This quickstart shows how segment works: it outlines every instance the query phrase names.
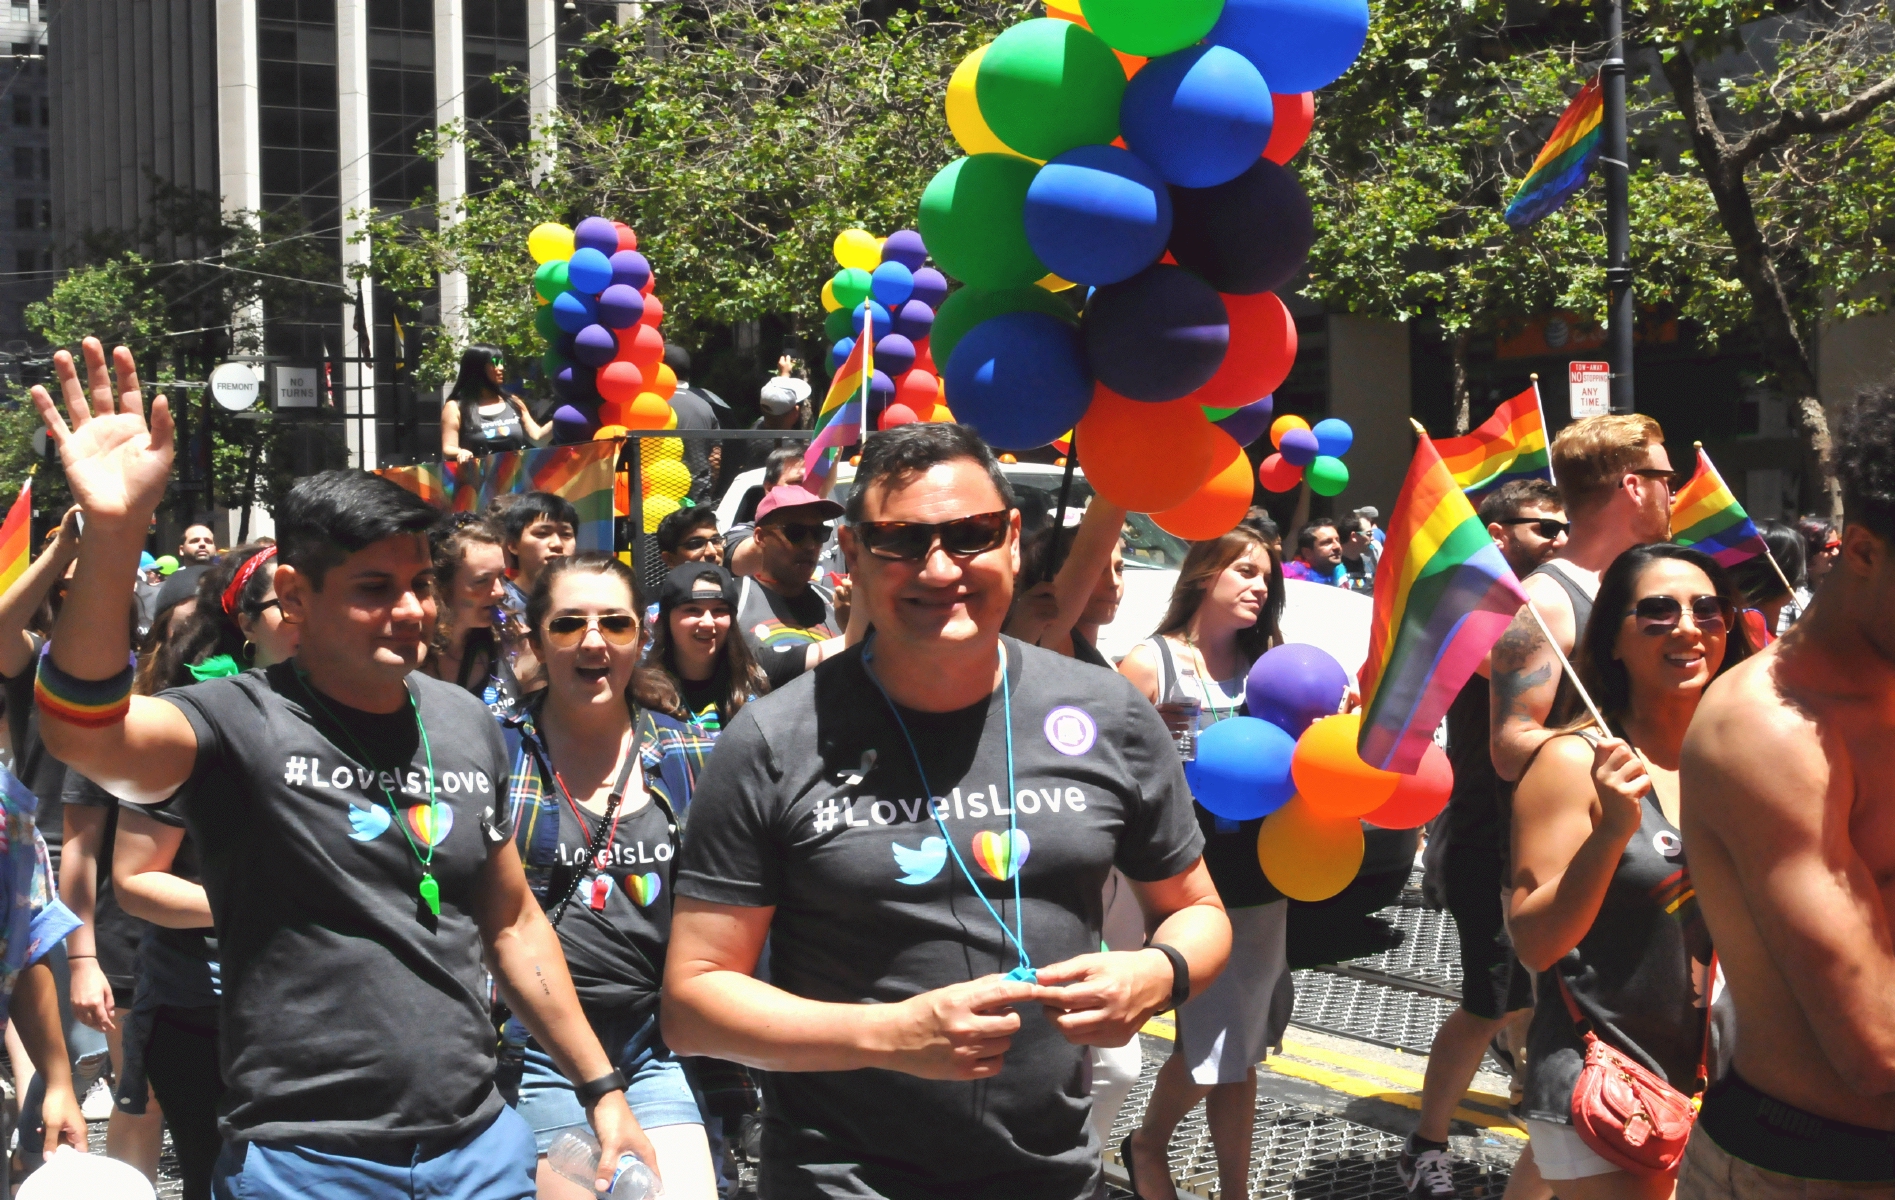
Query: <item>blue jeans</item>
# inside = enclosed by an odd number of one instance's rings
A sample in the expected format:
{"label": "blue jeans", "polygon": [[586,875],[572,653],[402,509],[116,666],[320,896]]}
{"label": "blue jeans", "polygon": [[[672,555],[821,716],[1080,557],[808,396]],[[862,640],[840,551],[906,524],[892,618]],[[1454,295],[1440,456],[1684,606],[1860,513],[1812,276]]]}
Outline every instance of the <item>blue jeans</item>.
{"label": "blue jeans", "polygon": [[[606,1022],[594,1027],[605,1050],[628,1081],[626,1103],[643,1129],[704,1122],[682,1065],[663,1042],[655,1014],[638,1022]],[[572,1084],[515,1018],[503,1029],[503,1037],[525,1056],[515,1097],[509,1097],[533,1130],[538,1152],[545,1155],[558,1131],[588,1122],[584,1108],[578,1103]]]}
{"label": "blue jeans", "polygon": [[226,1143],[217,1163],[212,1185],[213,1200],[308,1200],[313,1197],[353,1200],[535,1200],[537,1162],[530,1131],[515,1111],[504,1107],[492,1122],[444,1150],[429,1156],[418,1150],[403,1161],[362,1159],[285,1143]]}

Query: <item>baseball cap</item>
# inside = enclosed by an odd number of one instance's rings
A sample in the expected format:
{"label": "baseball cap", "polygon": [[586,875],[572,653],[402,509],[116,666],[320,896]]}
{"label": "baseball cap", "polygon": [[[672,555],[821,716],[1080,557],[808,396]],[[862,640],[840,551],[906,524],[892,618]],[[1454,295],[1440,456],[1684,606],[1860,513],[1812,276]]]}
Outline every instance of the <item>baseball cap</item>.
{"label": "baseball cap", "polygon": [[770,514],[779,509],[812,507],[816,509],[818,518],[822,520],[831,520],[841,517],[846,511],[841,504],[820,497],[800,485],[790,484],[776,487],[767,492],[757,506],[755,519],[758,524],[762,524]]}
{"label": "baseball cap", "polygon": [[175,556],[167,554],[160,556],[154,560],[154,565],[162,575],[169,576],[179,570],[180,565],[178,560]]}
{"label": "baseball cap", "polygon": [[162,613],[179,603],[195,597],[199,578],[209,569],[208,565],[195,565],[174,570],[160,587],[155,597],[154,614]]}
{"label": "baseball cap", "polygon": [[1372,522],[1379,520],[1379,512],[1377,508],[1373,506],[1364,506],[1356,509],[1354,515],[1365,518]]}
{"label": "baseball cap", "polygon": [[708,562],[691,562],[672,569],[666,576],[661,586],[658,607],[661,622],[676,606],[698,599],[721,599],[735,612],[738,600],[738,586],[733,576],[721,565]]}
{"label": "baseball cap", "polygon": [[809,387],[804,381],[788,377],[774,377],[762,386],[759,397],[759,406],[762,411],[773,416],[782,416],[796,410],[810,394]]}

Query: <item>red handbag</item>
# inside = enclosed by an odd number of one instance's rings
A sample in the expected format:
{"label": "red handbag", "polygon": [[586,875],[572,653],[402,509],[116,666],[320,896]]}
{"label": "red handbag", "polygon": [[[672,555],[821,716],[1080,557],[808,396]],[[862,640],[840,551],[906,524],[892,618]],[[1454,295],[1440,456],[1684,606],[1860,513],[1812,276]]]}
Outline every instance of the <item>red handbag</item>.
{"label": "red handbag", "polygon": [[[1563,1000],[1586,1046],[1584,1064],[1574,1088],[1571,1105],[1573,1129],[1591,1150],[1624,1171],[1647,1176],[1674,1173],[1682,1159],[1697,1116],[1696,1102],[1627,1055],[1600,1039],[1575,1003],[1562,973],[1555,968]],[[1705,1037],[1695,1090],[1700,1095],[1707,1084],[1711,1013],[1707,1003]],[[1714,988],[1716,965],[1714,957],[1709,977]]]}

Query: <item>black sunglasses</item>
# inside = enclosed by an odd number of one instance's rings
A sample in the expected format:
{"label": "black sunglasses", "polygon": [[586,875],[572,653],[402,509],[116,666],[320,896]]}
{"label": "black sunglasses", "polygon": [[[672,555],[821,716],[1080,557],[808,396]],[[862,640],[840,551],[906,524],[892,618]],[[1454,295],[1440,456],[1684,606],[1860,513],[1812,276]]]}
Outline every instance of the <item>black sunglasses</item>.
{"label": "black sunglasses", "polygon": [[589,628],[597,628],[606,642],[617,647],[629,646],[638,639],[637,619],[632,615],[620,613],[594,616],[566,615],[552,618],[545,624],[545,635],[548,642],[556,648],[568,648],[581,642]]}
{"label": "black sunglasses", "polygon": [[708,545],[722,546],[726,543],[722,534],[714,534],[707,536],[696,536],[685,539],[680,543],[680,549],[692,552],[700,551]]}
{"label": "black sunglasses", "polygon": [[905,522],[866,522],[854,526],[857,536],[870,553],[883,559],[924,562],[938,543],[949,556],[968,557],[988,552],[1003,544],[1009,531],[1011,509],[964,517],[936,524]]}
{"label": "black sunglasses", "polygon": [[828,524],[783,523],[763,526],[763,528],[777,530],[786,541],[795,544],[807,541],[826,542],[832,531],[832,526]]}
{"label": "black sunglasses", "polygon": [[1642,468],[1628,471],[1628,474],[1651,480],[1662,482],[1670,493],[1675,495],[1687,481],[1677,471],[1655,468]]}
{"label": "black sunglasses", "polygon": [[1498,524],[1509,527],[1524,525],[1532,525],[1540,538],[1550,541],[1570,532],[1570,522],[1547,518],[1515,517],[1499,520]]}
{"label": "black sunglasses", "polygon": [[[1680,624],[1685,609],[1683,603],[1674,596],[1641,597],[1625,615],[1635,618],[1640,632],[1652,636],[1668,634]],[[1714,595],[1692,597],[1690,605],[1692,620],[1699,630],[1708,633],[1720,632],[1729,628],[1732,622],[1732,610],[1726,602]]]}

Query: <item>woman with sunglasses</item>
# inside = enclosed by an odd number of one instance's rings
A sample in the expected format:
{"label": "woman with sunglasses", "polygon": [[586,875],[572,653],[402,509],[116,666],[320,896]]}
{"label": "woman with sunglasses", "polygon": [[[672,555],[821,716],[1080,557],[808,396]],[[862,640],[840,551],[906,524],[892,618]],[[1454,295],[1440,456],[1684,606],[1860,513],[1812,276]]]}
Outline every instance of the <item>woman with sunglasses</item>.
{"label": "woman with sunglasses", "polygon": [[[1120,1152],[1138,1194],[1151,1200],[1170,1195],[1166,1153],[1176,1126],[1201,1100],[1205,1100],[1223,1195],[1247,1195],[1257,1064],[1280,1037],[1287,1007],[1274,1001],[1279,988],[1288,986],[1286,929],[1288,902],[1264,879],[1255,849],[1261,821],[1229,822],[1193,804],[1205,841],[1204,859],[1232,922],[1232,948],[1226,971],[1212,986],[1177,1009],[1174,1051],[1161,1068],[1142,1124],[1125,1142]],[[1193,544],[1181,568],[1166,615],[1152,638],[1131,649],[1118,668],[1157,707],[1188,757],[1200,728],[1243,713],[1245,684],[1253,662],[1278,641],[1284,593],[1283,566],[1254,526],[1241,525],[1219,538]]]}
{"label": "woman with sunglasses", "polygon": [[1605,571],[1587,627],[1573,657],[1581,680],[1610,725],[1610,737],[1596,730],[1568,680],[1554,714],[1570,722],[1536,754],[1514,795],[1512,829],[1514,874],[1509,923],[1517,956],[1539,974],[1522,1103],[1538,1171],[1564,1200],[1660,1200],[1674,1191],[1674,1175],[1644,1176],[1620,1170],[1589,1147],[1571,1126],[1573,1093],[1587,1051],[1575,1013],[1608,1045],[1662,1074],[1675,1090],[1695,1092],[1714,1041],[1707,1026],[1714,963],[1709,936],[1692,889],[1679,823],[1678,765],[1685,734],[1707,685],[1752,651],[1736,615],[1740,598],[1723,567],[1700,552],[1659,542],[1627,550]]}
{"label": "woman with sunglasses", "polygon": [[443,402],[440,414],[442,457],[447,462],[464,462],[481,455],[524,449],[530,445],[545,445],[552,436],[552,426],[539,424],[521,398],[502,392],[506,372],[504,354],[498,347],[483,344],[468,347],[462,355],[458,375],[448,398]]}
{"label": "woman with sunglasses", "polygon": [[[683,1070],[658,1031],[657,1004],[670,928],[672,864],[679,839],[677,815],[641,769],[633,695],[652,686],[639,683],[642,637],[632,572],[613,557],[588,554],[554,560],[541,572],[525,613],[548,686],[508,723],[519,739],[508,795],[515,834],[530,885],[555,926],[587,1019],[626,1080],[625,1099],[657,1153],[667,1195],[685,1200],[712,1200],[716,1192],[702,1118]],[[503,1028],[503,1080],[544,1155],[560,1131],[587,1123],[573,1085],[515,1017]],[[561,1195],[559,1177],[542,1162],[539,1173],[542,1196]]]}
{"label": "woman with sunglasses", "polygon": [[457,685],[479,696],[496,715],[504,717],[517,706],[521,693],[499,628],[500,608],[506,597],[506,560],[501,531],[484,519],[471,513],[457,513],[431,532],[430,539],[439,603],[436,629],[422,669],[437,678]]}

